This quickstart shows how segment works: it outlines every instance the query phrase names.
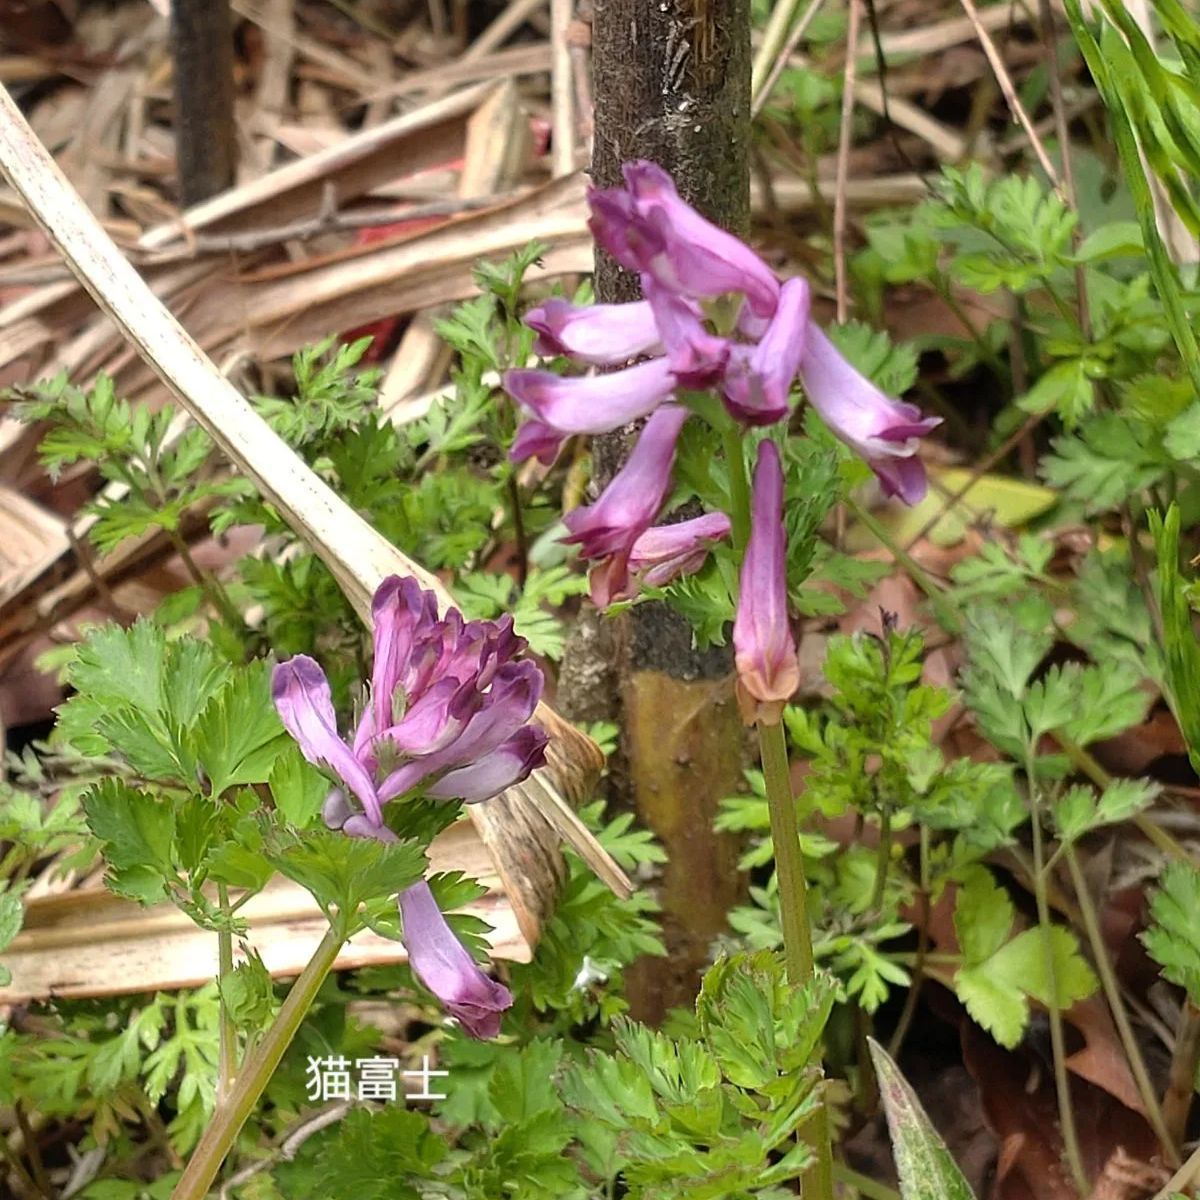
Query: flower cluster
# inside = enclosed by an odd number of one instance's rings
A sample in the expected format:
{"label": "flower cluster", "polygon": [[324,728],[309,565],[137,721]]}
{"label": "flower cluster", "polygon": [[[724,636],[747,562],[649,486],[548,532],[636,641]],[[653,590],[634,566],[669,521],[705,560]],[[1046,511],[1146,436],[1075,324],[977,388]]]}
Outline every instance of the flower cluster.
{"label": "flower cluster", "polygon": [[[409,794],[471,802],[484,801],[523,779],[543,763],[547,734],[529,721],[542,693],[543,677],[535,663],[516,659],[527,643],[513,632],[511,617],[495,622],[467,622],[455,608],[440,617],[435,596],[410,579],[389,577],[373,597],[374,657],[369,701],[350,741],[339,736],[329,683],[316,661],[302,654],[275,666],[272,694],[279,716],[309,762],[331,773],[339,785],[325,801],[325,824],[352,836],[396,840],[384,820],[383,805]],[[427,884],[421,882],[399,895],[404,940],[415,973],[473,1037],[493,1037],[512,998],[507,989],[485,976],[449,928]]]}
{"label": "flower cluster", "polygon": [[[627,304],[575,306],[560,299],[549,300],[524,318],[537,334],[535,350],[544,356],[565,355],[585,364],[621,368],[597,375],[568,377],[537,369],[508,370],[503,385],[527,414],[511,450],[514,460],[535,456],[549,464],[570,435],[605,433],[649,417],[632,455],[595,503],[568,514],[569,537],[584,558],[598,563],[592,575],[592,596],[599,606],[634,593],[638,581],[660,583],[702,563],[711,542],[727,535],[730,523],[720,514],[652,529],[667,497],[677,438],[688,414],[686,391],[715,389],[731,417],[744,427],[773,425],[789,418],[789,396],[795,379],[833,432],[872,465],[885,491],[913,504],[925,493],[925,474],[917,452],[918,439],[938,423],[911,405],[891,399],[858,373],[839,353],[811,318],[809,288],[802,277],[782,282],[748,245],[705,219],[680,198],[669,175],[651,162],[634,162],[624,167],[625,187],[589,192],[592,235],[622,266],[639,274],[645,300]],[[714,330],[703,303],[730,295],[739,299],[730,330]]]}

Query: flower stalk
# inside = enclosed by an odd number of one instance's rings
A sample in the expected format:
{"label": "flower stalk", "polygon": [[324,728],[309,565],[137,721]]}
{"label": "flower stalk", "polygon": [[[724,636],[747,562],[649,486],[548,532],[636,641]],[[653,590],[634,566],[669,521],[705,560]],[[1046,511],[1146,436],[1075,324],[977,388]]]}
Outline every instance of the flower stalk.
{"label": "flower stalk", "polygon": [[[804,987],[814,979],[814,953],[807,907],[807,889],[784,728],[780,722],[768,723],[760,720],[758,727],[760,750],[769,809],[788,979],[796,987]],[[800,1133],[816,1152],[815,1167],[802,1178],[802,1193],[806,1200],[833,1200],[833,1162],[827,1104],[823,1103]]]}
{"label": "flower stalk", "polygon": [[256,1105],[309,1009],[345,941],[343,922],[339,920],[327,932],[288,994],[273,1024],[247,1059],[226,1101],[218,1105],[212,1118],[171,1196],[171,1200],[204,1200],[245,1122]]}

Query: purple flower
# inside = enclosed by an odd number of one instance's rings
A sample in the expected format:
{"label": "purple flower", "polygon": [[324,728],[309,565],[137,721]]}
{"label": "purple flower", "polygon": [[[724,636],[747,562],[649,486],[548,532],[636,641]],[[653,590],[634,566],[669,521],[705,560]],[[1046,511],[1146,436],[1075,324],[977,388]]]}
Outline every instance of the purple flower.
{"label": "purple flower", "polygon": [[674,404],[662,406],[648,421],[626,463],[594,504],[575,509],[563,518],[570,534],[562,540],[579,545],[582,558],[600,561],[591,576],[592,598],[598,607],[606,607],[614,597],[623,594],[628,582],[628,559],[638,538],[648,529],[660,511],[669,490],[677,438],[688,415],[688,410]]}
{"label": "purple flower", "polygon": [[275,667],[272,680],[273,700],[282,724],[297,743],[303,755],[312,765],[328,769],[347,785],[362,805],[365,812],[377,823],[383,822],[380,806],[370,771],[338,734],[330,687],[321,667],[308,656],[299,655]]}
{"label": "purple flower", "polygon": [[588,192],[592,215],[589,225],[597,242],[626,268],[648,274],[669,290],[694,298],[713,297],[732,292],[743,293],[753,313],[764,318],[773,315],[779,295],[779,282],[761,258],[741,240],[709,221],[680,198],[671,177],[654,163],[639,161],[624,165],[625,188]]}
{"label": "purple flower", "polygon": [[509,456],[518,459],[549,448],[552,432],[561,438],[573,434],[594,434],[608,432],[649,415],[671,394],[675,386],[675,378],[666,359],[659,358],[617,371],[585,377],[563,377],[548,371],[533,369],[508,370],[502,379],[505,390],[540,423],[541,429],[514,444]]}
{"label": "purple flower", "polygon": [[[375,649],[370,698],[350,745],[339,736],[328,681],[316,661],[301,655],[275,666],[272,692],[282,722],[309,761],[330,771],[342,785],[330,792],[321,811],[326,824],[350,836],[395,842],[396,836],[383,821],[383,803],[417,789],[433,798],[480,802],[524,779],[545,761],[546,733],[530,722],[543,688],[542,674],[534,662],[516,660],[527,644],[514,633],[510,617],[496,622],[467,622],[456,609],[439,616],[435,594],[422,590],[415,580],[390,577],[377,590],[373,605]],[[416,974],[474,1036],[493,1036],[499,1026],[500,1013],[511,1005],[511,994],[480,971],[446,925],[426,884],[419,884],[400,895],[405,941]]]}
{"label": "purple flower", "polygon": [[645,531],[634,544],[628,560],[628,570],[642,585],[650,587],[662,586],[681,575],[698,570],[703,564],[713,543],[728,537],[731,526],[729,518],[720,511],[672,524],[653,527]]}
{"label": "purple flower", "polygon": [[470,1036],[481,1039],[496,1037],[499,1031],[503,1012],[512,1006],[513,998],[507,987],[487,977],[448,925],[428,885],[421,881],[399,894],[399,905],[403,926],[403,939],[409,953],[409,961],[414,974],[439,1000],[444,1008],[459,1021]]}
{"label": "purple flower", "polygon": [[[381,802],[388,802],[420,785],[430,786],[431,777],[443,771],[453,771],[491,755],[519,732],[532,715],[542,692],[543,678],[535,663],[524,661],[517,663],[505,663],[498,671],[485,701],[470,705],[465,719],[457,713],[455,719],[460,722],[453,738],[429,755],[413,758],[389,773],[377,789]],[[542,763],[546,738],[541,729],[533,729],[533,736],[537,744],[528,750],[533,757],[531,770]],[[488,798],[476,791],[459,798],[477,800]],[[531,772],[527,770],[508,781],[507,787],[525,777]],[[448,798],[449,792],[443,789],[440,795]]]}
{"label": "purple flower", "polygon": [[747,425],[770,425],[788,416],[790,388],[804,355],[810,306],[809,286],[802,277],[788,279],[781,288],[778,308],[757,345],[737,347],[725,379],[723,394],[727,409],[737,420]]}
{"label": "purple flower", "polygon": [[680,384],[690,388],[709,388],[722,377],[733,348],[729,340],[710,333],[704,326],[702,310],[693,302],[665,288],[651,276],[644,275],[642,283],[664,346],[670,369]]}
{"label": "purple flower", "polygon": [[783,522],[783,476],[778,449],[772,441],[761,442],[754,474],[751,532],[740,573],[738,606],[733,629],[733,639],[739,704],[746,720],[776,723],[799,683],[798,653],[789,618],[786,573],[786,532]]}
{"label": "purple flower", "polygon": [[924,417],[916,406],[889,398],[851,366],[816,325],[810,322],[799,372],[807,396],[831,431],[870,464],[888,495],[897,495],[910,505],[924,498],[927,484],[923,462],[917,457],[918,439],[942,422],[940,418]]}
{"label": "purple flower", "polygon": [[525,314],[524,323],[538,333],[533,352],[543,357],[567,355],[581,362],[597,365],[617,366],[644,355],[660,353],[662,348],[659,331],[647,300],[623,304],[599,304],[576,306],[560,298],[552,298]]}
{"label": "purple flower", "polygon": [[469,803],[488,799],[527,777],[543,761],[545,740],[540,730],[531,725],[524,725],[502,742],[498,747],[467,765],[451,770],[426,789],[426,795],[437,798],[457,798]]}
{"label": "purple flower", "polygon": [[514,462],[520,462],[531,457],[536,458],[547,466],[553,464],[561,449],[562,444],[569,435],[560,432],[536,418],[529,418],[520,427],[510,448],[509,457]]}

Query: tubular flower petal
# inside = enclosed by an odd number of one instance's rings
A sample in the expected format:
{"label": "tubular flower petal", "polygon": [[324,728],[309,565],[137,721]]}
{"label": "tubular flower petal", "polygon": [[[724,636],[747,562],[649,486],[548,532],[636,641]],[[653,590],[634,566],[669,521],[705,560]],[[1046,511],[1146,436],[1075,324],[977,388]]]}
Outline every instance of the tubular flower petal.
{"label": "tubular flower petal", "polygon": [[599,304],[576,306],[560,298],[552,298],[525,314],[524,323],[538,333],[533,352],[543,357],[567,355],[581,362],[597,365],[617,366],[644,355],[660,353],[662,348],[659,331],[648,301],[619,304]]}
{"label": "tubular flower petal", "polygon": [[752,249],[735,236],[712,223],[681,199],[670,176],[656,164],[640,161],[627,164],[623,169],[626,187],[588,193],[592,216],[589,225],[598,243],[628,269],[647,273],[668,289],[692,297],[713,297],[729,292],[743,293],[755,314],[767,318],[774,313],[780,286],[772,271]]}
{"label": "tubular flower petal", "polygon": [[351,789],[369,816],[377,823],[381,822],[381,810],[373,780],[367,769],[338,734],[330,687],[321,667],[309,656],[299,655],[273,668],[272,693],[275,706],[284,727],[297,743],[303,755],[312,765],[329,769]]}
{"label": "tubular flower petal", "polygon": [[592,574],[592,600],[603,608],[617,595],[622,594],[628,582],[627,563],[635,542],[654,521],[669,491],[677,438],[688,415],[687,410],[677,405],[667,405],[657,411],[643,429],[628,460],[594,504],[575,509],[563,518],[570,534],[563,540],[579,545],[581,557],[606,561]]}
{"label": "tubular flower petal", "polygon": [[778,449],[770,440],[760,443],[754,476],[751,532],[740,574],[738,603],[733,633],[738,699],[746,721],[778,722],[783,709],[799,684],[798,654],[788,614],[786,572],[786,533],[783,522],[783,476]]}
{"label": "tubular flower petal", "polygon": [[924,467],[917,455],[919,439],[942,422],[940,418],[924,417],[916,406],[889,398],[861,374],[841,355],[818,326],[810,321],[799,374],[808,398],[832,432],[865,460],[876,473],[886,494],[895,495],[912,505],[924,498],[927,484]]}
{"label": "tubular flower petal", "polygon": [[548,371],[529,369],[510,370],[505,373],[503,383],[505,390],[535,417],[562,433],[595,434],[608,432],[648,415],[672,392],[676,382],[665,359],[653,359],[622,370],[589,376],[563,377]]}
{"label": "tubular flower petal", "polygon": [[713,543],[729,536],[731,525],[729,517],[719,511],[673,524],[653,527],[645,531],[634,544],[628,560],[629,572],[645,586],[652,587],[662,586],[681,575],[694,572],[702,566]]}
{"label": "tubular flower petal", "polygon": [[550,466],[557,457],[567,436],[536,418],[528,418],[520,427],[509,450],[509,459],[514,462],[521,462],[531,457],[535,457],[545,465]]}
{"label": "tubular flower petal", "polygon": [[709,333],[703,323],[701,309],[691,301],[662,287],[652,276],[644,275],[642,281],[644,291],[652,308],[672,372],[681,384],[690,388],[704,388],[710,386],[722,377],[733,348],[729,340]]}
{"label": "tubular flower petal", "polygon": [[334,789],[327,795],[322,807],[322,819],[327,827],[334,830],[341,830],[349,818],[354,814],[354,810],[341,789]]}
{"label": "tubular flower petal", "polygon": [[487,799],[526,778],[543,759],[547,736],[543,730],[531,725],[524,725],[492,751],[467,766],[451,770],[442,776],[425,792],[433,798],[458,799],[471,803]]}
{"label": "tubular flower petal", "polygon": [[444,1008],[460,1022],[468,1034],[480,1039],[495,1037],[499,1032],[503,1012],[512,1006],[513,998],[508,989],[485,974],[455,935],[446,921],[427,883],[421,881],[399,894],[399,905],[403,926],[403,938],[414,974],[438,999]]}
{"label": "tubular flower petal", "polygon": [[726,376],[723,393],[727,410],[738,420],[747,425],[768,425],[787,417],[789,410],[789,393],[804,353],[810,306],[809,286],[803,278],[789,279],[781,288],[778,308],[757,345],[739,348]]}

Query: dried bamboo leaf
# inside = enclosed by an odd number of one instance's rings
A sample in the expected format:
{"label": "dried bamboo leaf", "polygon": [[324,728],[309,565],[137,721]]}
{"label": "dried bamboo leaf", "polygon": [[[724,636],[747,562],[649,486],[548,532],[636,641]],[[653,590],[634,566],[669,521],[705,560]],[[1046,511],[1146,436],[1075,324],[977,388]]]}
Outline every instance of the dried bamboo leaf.
{"label": "dried bamboo leaf", "polygon": [[340,204],[361,195],[382,183],[434,167],[458,156],[469,118],[494,90],[494,85],[477,85],[338,142],[327,149],[292,162],[242,186],[228,190],[187,210],[177,219],[148,230],[137,243],[141,249],[156,249],[199,232],[222,233],[268,227],[318,215],[329,187]]}
{"label": "dried bamboo leaf", "polygon": [[[12,982],[0,990],[0,1006],[52,998],[81,998],[195,987],[211,980],[217,969],[216,939],[169,903],[145,908],[114,895],[102,886],[91,886],[28,900],[23,931],[5,951],[4,964],[12,973]],[[248,944],[259,951],[274,977],[292,976],[300,972],[328,927],[326,917],[309,894],[292,881],[276,877],[238,912],[249,924]],[[429,859],[432,871],[462,870],[489,890],[463,910],[486,921],[492,927],[488,937],[493,956],[511,961],[528,961],[532,950],[507,903],[489,853],[469,821],[452,826],[430,846]],[[407,961],[404,945],[365,931],[351,940],[339,955],[336,966],[345,969]]]}
{"label": "dried bamboo leaf", "polygon": [[[302,462],[219,372],[113,245],[31,131],[8,92],[0,88],[0,167],[82,282],[193,417],[234,464],[245,473],[325,563],[364,621],[369,623],[371,598],[384,577],[397,572],[416,578],[448,605],[450,598],[436,577],[398,552]],[[490,806],[475,806],[471,812],[495,857],[518,921],[529,942],[534,941],[562,873],[561,861],[552,849],[550,827],[533,806],[531,791],[514,787],[500,801],[514,814],[511,827],[479,814]],[[553,768],[564,791],[572,795],[599,766],[599,751],[590,740],[543,704],[537,714],[554,741]],[[578,820],[572,828],[572,844],[618,890],[630,887],[621,870]]]}

